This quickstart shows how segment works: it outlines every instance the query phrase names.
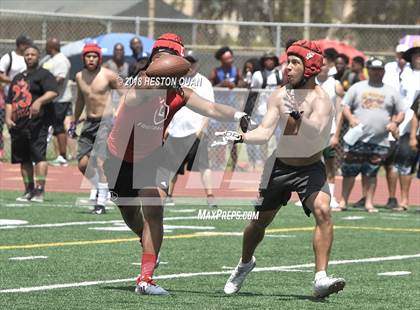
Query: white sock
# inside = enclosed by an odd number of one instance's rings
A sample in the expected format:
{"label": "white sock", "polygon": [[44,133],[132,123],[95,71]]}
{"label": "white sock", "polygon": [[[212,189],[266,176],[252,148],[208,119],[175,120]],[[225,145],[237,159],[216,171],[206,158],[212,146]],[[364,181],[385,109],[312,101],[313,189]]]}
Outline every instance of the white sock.
{"label": "white sock", "polygon": [[108,183],[98,183],[98,193],[97,204],[100,205],[105,206],[108,196],[109,189],[108,188]]}
{"label": "white sock", "polygon": [[327,277],[326,271],[322,270],[323,271],[316,272],[315,277],[315,281],[316,281],[322,278]]}
{"label": "white sock", "polygon": [[328,183],[329,188],[331,196],[332,197],[334,197],[335,184],[333,183]]}
{"label": "white sock", "polygon": [[96,188],[94,188],[90,190],[90,193],[89,200],[95,200],[96,202],[96,199],[98,191]]}

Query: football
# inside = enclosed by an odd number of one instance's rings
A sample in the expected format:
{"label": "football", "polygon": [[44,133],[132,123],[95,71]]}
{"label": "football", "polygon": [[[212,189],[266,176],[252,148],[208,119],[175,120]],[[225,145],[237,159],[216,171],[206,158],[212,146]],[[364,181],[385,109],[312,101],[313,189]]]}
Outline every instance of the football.
{"label": "football", "polygon": [[146,75],[150,77],[181,77],[185,75],[188,71],[191,65],[189,62],[182,57],[174,55],[163,55],[157,59],[152,62],[149,66],[146,71]]}

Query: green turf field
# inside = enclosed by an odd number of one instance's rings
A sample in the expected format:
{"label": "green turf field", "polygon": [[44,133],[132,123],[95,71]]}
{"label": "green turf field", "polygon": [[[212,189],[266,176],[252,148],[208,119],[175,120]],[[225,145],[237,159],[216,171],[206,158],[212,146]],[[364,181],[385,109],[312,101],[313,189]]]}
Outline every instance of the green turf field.
{"label": "green turf field", "polygon": [[[291,204],[282,210],[268,231],[266,237],[256,252],[257,269],[249,275],[240,293],[235,296],[224,296],[223,289],[225,282],[240,256],[241,236],[233,233],[241,232],[247,221],[241,220],[202,220],[192,219],[204,205],[179,205],[165,210],[165,225],[168,225],[162,249],[161,264],[155,273],[158,284],[170,291],[170,297],[141,296],[134,293],[134,279],[139,271],[140,251],[139,245],[131,232],[125,230],[117,209],[110,209],[108,214],[100,216],[90,215],[88,206],[74,206],[77,195],[48,193],[44,205],[16,203],[15,198],[18,193],[2,192],[0,196],[0,256],[1,266],[0,289],[0,309],[292,309],[420,309],[420,214],[413,212],[394,214],[382,208],[380,214],[370,214],[357,210],[333,214],[336,231],[329,273],[346,278],[347,284],[344,291],[323,301],[312,298],[313,267],[304,266],[313,262],[312,241],[313,218],[308,219],[300,209]],[[27,221],[26,224],[11,226],[6,224],[5,219]],[[385,276],[377,273],[407,271],[409,275]],[[231,206],[222,209],[251,209]],[[15,258],[39,257],[31,260]],[[273,271],[266,267],[282,267]]]}

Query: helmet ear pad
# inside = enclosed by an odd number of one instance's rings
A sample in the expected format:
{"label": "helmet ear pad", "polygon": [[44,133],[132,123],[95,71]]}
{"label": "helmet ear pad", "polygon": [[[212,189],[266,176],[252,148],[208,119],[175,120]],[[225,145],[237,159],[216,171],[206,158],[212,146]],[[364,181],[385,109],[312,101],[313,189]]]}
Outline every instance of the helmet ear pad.
{"label": "helmet ear pad", "polygon": [[307,40],[298,40],[291,45],[287,50],[287,55],[293,55],[297,56],[302,59],[304,67],[304,77],[309,78],[318,74],[321,70],[323,62],[323,58],[321,50],[315,42]]}

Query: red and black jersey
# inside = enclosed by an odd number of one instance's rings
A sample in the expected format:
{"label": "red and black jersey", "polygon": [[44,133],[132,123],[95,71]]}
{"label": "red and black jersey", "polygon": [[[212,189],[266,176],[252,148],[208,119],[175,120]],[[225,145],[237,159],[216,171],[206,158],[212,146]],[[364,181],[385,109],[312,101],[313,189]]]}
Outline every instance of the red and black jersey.
{"label": "red and black jersey", "polygon": [[26,128],[30,122],[44,121],[49,123],[52,121],[53,113],[53,108],[52,103],[43,106],[38,117],[29,119],[31,106],[32,106],[33,102],[43,95],[48,91],[58,92],[58,88],[55,77],[47,70],[42,68],[39,68],[33,71],[25,71],[16,75],[10,85],[8,95],[5,102],[12,105],[12,119],[16,124],[15,130],[16,129]]}
{"label": "red and black jersey", "polygon": [[[158,148],[162,146],[163,138],[166,129],[173,117],[175,113],[185,105],[183,96],[174,90],[167,90],[165,96],[156,95],[136,105],[127,105],[125,101],[119,110],[115,119],[113,128],[108,138],[108,148],[111,154],[127,162],[136,162],[145,158]],[[141,96],[141,90],[136,93]]]}

